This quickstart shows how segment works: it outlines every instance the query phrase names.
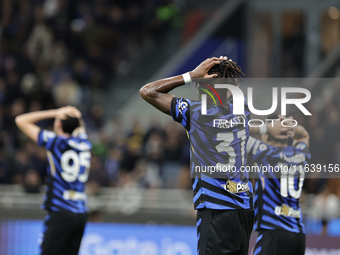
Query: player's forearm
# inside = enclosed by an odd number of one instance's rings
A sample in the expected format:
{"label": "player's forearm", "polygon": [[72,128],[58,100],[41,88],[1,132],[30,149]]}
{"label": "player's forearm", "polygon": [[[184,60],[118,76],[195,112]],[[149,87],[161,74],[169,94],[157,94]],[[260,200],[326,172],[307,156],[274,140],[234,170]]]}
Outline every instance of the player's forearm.
{"label": "player's forearm", "polygon": [[171,103],[174,96],[167,93],[175,88],[185,84],[184,78],[181,76],[175,76],[168,78],[159,80],[148,84],[144,86],[140,89],[140,94],[143,99],[156,108],[166,114],[171,115]]}
{"label": "player's forearm", "polygon": [[259,134],[260,133],[259,128],[260,127],[249,127],[249,133],[253,135],[255,134]]}
{"label": "player's forearm", "polygon": [[270,127],[269,123],[265,123],[263,126],[259,127],[251,127],[250,125],[249,129],[249,133],[253,135],[256,134],[265,134],[269,132]]}
{"label": "player's forearm", "polygon": [[38,136],[40,129],[35,123],[41,120],[51,118],[55,118],[56,114],[57,114],[56,110],[48,110],[46,111],[42,111],[23,114],[16,117],[15,121],[19,129],[26,135],[31,139],[36,142],[38,141]]}
{"label": "player's forearm", "polygon": [[198,66],[194,70],[181,75],[159,80],[148,84],[141,88],[140,91],[141,96],[145,99],[148,97],[152,97],[160,93],[167,93],[179,86],[183,85],[192,81],[192,79],[201,78],[210,78],[217,77],[217,74],[213,74],[209,75],[208,73],[211,68],[215,65],[219,65],[222,60],[227,60],[227,57],[222,57],[218,58],[214,57],[205,60]]}
{"label": "player's forearm", "polygon": [[45,110],[47,111],[42,111],[34,112],[18,115],[15,120],[17,125],[23,125],[27,123],[35,123],[39,121],[44,119],[55,118],[57,111],[55,110]]}
{"label": "player's forearm", "polygon": [[163,79],[147,84],[140,89],[140,94],[145,100],[149,97],[155,97],[159,93],[167,94],[168,93],[177,87],[178,87],[185,84],[184,80],[182,76],[182,75],[172,77]]}
{"label": "player's forearm", "polygon": [[306,129],[302,126],[300,125],[296,125],[298,126],[294,127],[293,145],[297,144],[298,143],[302,142],[308,145],[309,147],[309,134]]}
{"label": "player's forearm", "polygon": [[73,131],[72,135],[74,136],[78,136],[80,134],[86,134],[86,129],[85,124],[83,119],[80,119],[80,126]]}
{"label": "player's forearm", "polygon": [[295,126],[293,130],[294,130],[294,135],[293,139],[296,140],[304,139],[309,138],[309,134],[306,129],[302,126],[300,125],[296,125],[298,126]]}

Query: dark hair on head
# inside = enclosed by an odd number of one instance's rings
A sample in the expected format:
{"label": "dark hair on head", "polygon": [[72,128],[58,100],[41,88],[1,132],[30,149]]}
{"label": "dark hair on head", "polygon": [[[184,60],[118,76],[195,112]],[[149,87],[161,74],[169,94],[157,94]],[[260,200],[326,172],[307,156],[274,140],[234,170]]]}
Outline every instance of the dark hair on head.
{"label": "dark hair on head", "polygon": [[66,119],[62,119],[61,121],[62,127],[63,132],[68,134],[72,134],[75,129],[80,126],[80,122],[79,118],[73,117],[67,115]]}
{"label": "dark hair on head", "polygon": [[242,79],[245,75],[237,64],[237,62],[235,62],[227,60],[223,60],[218,64],[214,65],[208,72],[209,75],[213,74],[217,74],[218,76],[215,78],[228,78],[232,80],[232,78],[237,85],[238,83],[238,79]]}

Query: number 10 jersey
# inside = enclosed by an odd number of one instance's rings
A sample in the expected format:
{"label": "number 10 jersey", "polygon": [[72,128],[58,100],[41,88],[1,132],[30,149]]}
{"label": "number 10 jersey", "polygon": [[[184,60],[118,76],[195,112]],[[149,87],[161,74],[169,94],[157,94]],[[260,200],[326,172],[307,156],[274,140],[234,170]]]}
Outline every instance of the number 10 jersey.
{"label": "number 10 jersey", "polygon": [[247,144],[248,158],[252,160],[259,168],[258,178],[256,178],[255,187],[255,196],[254,200],[255,208],[255,224],[254,229],[258,231],[263,230],[284,230],[296,233],[305,233],[300,206],[299,200],[301,196],[302,189],[305,176],[304,167],[310,159],[310,153],[307,144],[300,142],[293,146],[281,147],[274,147],[252,137],[250,137]]}
{"label": "number 10 jersey", "polygon": [[67,211],[75,213],[84,213],[88,211],[87,204],[87,200],[85,192],[85,182],[87,182],[90,165],[92,144],[87,139],[87,134],[81,134],[76,137],[70,136],[72,137],[57,136],[54,132],[43,130],[39,132],[38,141],[38,145],[46,148],[49,165],[47,170],[46,191],[42,208],[48,211]]}

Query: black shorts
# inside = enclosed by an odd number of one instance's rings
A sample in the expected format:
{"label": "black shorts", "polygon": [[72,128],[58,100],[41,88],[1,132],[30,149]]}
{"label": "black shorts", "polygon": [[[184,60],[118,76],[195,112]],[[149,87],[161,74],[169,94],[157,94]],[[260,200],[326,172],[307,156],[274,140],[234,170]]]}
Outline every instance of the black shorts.
{"label": "black shorts", "polygon": [[254,220],[254,214],[253,210],[216,210],[202,209],[197,211],[197,231],[198,245],[197,247],[199,255],[248,255],[249,241],[253,226]]}
{"label": "black shorts", "polygon": [[281,255],[304,255],[305,251],[306,239],[305,234],[301,233],[295,233],[283,230],[264,230],[260,231],[258,236],[254,250],[254,255],[266,255],[270,254]]}
{"label": "black shorts", "polygon": [[40,254],[43,255],[77,255],[79,250],[80,245],[87,219],[88,219],[88,213],[80,214],[68,212],[50,212],[46,215],[44,223],[43,231],[40,237]]}

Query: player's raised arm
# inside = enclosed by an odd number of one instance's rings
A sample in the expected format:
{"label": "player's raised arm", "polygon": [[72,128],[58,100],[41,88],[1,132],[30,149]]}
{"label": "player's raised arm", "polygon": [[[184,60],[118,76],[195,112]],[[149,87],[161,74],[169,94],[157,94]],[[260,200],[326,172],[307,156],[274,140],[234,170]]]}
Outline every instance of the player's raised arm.
{"label": "player's raised arm", "polygon": [[301,142],[306,143],[308,147],[309,145],[309,134],[306,129],[302,126],[300,125],[298,125],[294,127],[293,132],[294,130],[294,134],[293,139],[294,139],[293,143],[293,146],[298,143]]}
{"label": "player's raised arm", "polygon": [[[293,145],[298,144],[296,143],[302,142],[308,145],[309,147],[309,134],[306,129],[302,126],[300,125],[298,125],[290,129],[288,132],[288,135],[293,138]],[[292,119],[292,116],[291,116],[287,118],[281,115],[279,115],[279,117],[280,121],[284,119]],[[293,124],[293,122],[290,123]]]}
{"label": "player's raised arm", "polygon": [[15,119],[16,124],[21,131],[31,139],[36,142],[37,142],[40,129],[35,123],[40,121],[44,119],[52,118],[56,118],[55,117],[57,113],[57,110],[48,110],[46,111],[41,111],[28,113],[17,116]]}
{"label": "player's raised arm", "polygon": [[290,137],[290,132],[294,129],[290,127],[285,127],[281,125],[280,121],[274,121],[273,124],[270,122],[264,124],[263,126],[259,127],[249,127],[249,131],[251,135],[259,134],[263,135],[264,134],[269,134],[276,138],[277,139],[286,139]]}
{"label": "player's raised arm", "polygon": [[86,136],[86,128],[85,123],[83,119],[80,119],[79,124],[80,122],[80,126],[75,129],[72,134],[72,136],[78,136],[82,134],[85,134]]}
{"label": "player's raised arm", "polygon": [[76,107],[66,106],[68,107],[63,107],[58,109],[52,110],[40,111],[34,112],[18,115],[15,119],[15,121],[19,129],[26,135],[31,139],[36,142],[37,142],[40,129],[35,123],[45,119],[55,118],[59,118],[62,119],[68,115],[74,117],[80,117],[81,115],[78,109],[74,108]]}
{"label": "player's raised arm", "polygon": [[145,85],[140,90],[140,94],[142,98],[159,110],[169,115],[170,115],[171,101],[174,96],[169,94],[169,92],[177,87],[181,86],[195,78],[211,78],[216,77],[216,74],[209,75],[208,72],[212,66],[220,63],[223,58],[218,58],[214,57],[205,60],[198,66],[192,71],[185,74],[163,79],[155,81]]}

